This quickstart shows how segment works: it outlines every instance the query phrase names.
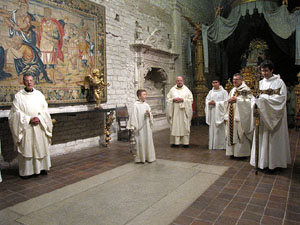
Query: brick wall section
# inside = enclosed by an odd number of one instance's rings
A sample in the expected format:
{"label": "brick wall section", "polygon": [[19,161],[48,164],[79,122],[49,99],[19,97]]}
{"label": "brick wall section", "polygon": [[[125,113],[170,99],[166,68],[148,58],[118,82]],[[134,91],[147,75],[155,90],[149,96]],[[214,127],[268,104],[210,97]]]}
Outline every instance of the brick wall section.
{"label": "brick wall section", "polygon": [[[97,110],[94,111],[86,112],[54,114],[50,116],[57,121],[54,125],[53,132],[52,145],[70,142],[76,140],[85,139],[93,137],[102,136],[104,133],[104,113]],[[16,155],[13,150],[13,142],[11,134],[9,127],[7,118],[0,118],[0,137],[1,141],[2,153],[6,161],[11,161]]]}
{"label": "brick wall section", "polygon": [[84,139],[92,137],[100,136],[104,134],[104,113],[96,110],[95,111],[85,112],[73,113],[55,114],[51,115],[56,121],[53,128],[53,134],[52,143],[53,145],[58,144],[64,143],[80,139]]}
{"label": "brick wall section", "polygon": [[8,123],[8,119],[6,118],[0,118],[0,130],[1,148],[2,154],[6,161],[11,161],[16,155],[16,154],[13,149],[13,142],[10,130]]}

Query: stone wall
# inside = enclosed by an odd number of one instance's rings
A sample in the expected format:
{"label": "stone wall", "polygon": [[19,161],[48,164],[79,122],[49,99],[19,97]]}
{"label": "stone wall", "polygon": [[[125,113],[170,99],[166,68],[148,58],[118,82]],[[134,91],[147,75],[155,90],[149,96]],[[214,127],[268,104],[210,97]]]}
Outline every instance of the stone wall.
{"label": "stone wall", "polygon": [[[155,28],[161,28],[161,37],[169,37],[172,42],[172,52],[180,54],[181,62],[177,60],[176,64],[181,64],[181,71],[178,71],[172,76],[183,75],[188,86],[192,86],[192,79],[193,71],[188,66],[186,62],[187,54],[186,47],[188,38],[192,35],[194,30],[182,16],[185,15],[193,19],[192,21],[210,24],[213,20],[214,13],[212,4],[210,0],[162,0],[158,1],[148,0],[95,0],[93,1],[106,7],[106,32],[107,70],[108,82],[112,83],[108,90],[108,98],[107,107],[112,107],[119,105],[130,104],[136,99],[135,92],[137,88],[134,84],[134,52],[128,46],[134,43],[135,29],[135,24],[137,20],[142,28],[142,38],[145,40]],[[181,35],[181,44],[179,48],[176,48],[175,43],[178,35]],[[180,15],[180,21],[176,21],[177,19],[173,12],[177,10]],[[180,34],[174,33],[179,26],[181,26],[181,30]],[[119,21],[115,20],[118,14]]]}
{"label": "stone wall", "polygon": [[[184,75],[187,86],[192,87],[193,81],[193,69],[187,65],[187,40],[192,35],[194,30],[182,16],[183,15],[190,17],[194,22],[211,23],[213,20],[214,9],[210,0],[100,0],[92,0],[96,3],[105,6],[106,10],[106,47],[107,69],[107,80],[110,84],[108,91],[107,103],[101,105],[104,108],[112,108],[127,105],[129,108],[136,98],[137,85],[135,81],[135,53],[129,46],[135,42],[136,26],[136,20],[142,28],[141,37],[144,41],[156,28],[161,30],[160,35],[165,42],[169,41],[168,45],[169,51],[180,55],[176,61],[175,74],[170,74],[173,78],[174,82],[169,84],[169,87],[175,84],[175,78],[178,75]],[[57,123],[54,127],[52,151],[60,154],[81,148],[99,144],[100,135],[104,128],[100,128],[103,124],[103,116],[98,117],[93,110],[93,105],[62,106],[58,107],[49,105],[53,118],[57,118]],[[2,117],[0,125],[0,135],[4,152],[12,148],[12,143],[8,127],[7,120],[8,110],[4,110],[0,109],[0,118]],[[91,111],[86,113],[80,113],[83,111]],[[116,124],[114,124],[114,130],[116,130]]]}

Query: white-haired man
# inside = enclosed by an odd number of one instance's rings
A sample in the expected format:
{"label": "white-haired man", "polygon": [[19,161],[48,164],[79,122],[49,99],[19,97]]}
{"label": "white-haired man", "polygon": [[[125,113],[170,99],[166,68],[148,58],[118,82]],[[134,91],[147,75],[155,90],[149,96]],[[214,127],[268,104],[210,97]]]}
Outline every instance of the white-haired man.
{"label": "white-haired man", "polygon": [[178,76],[176,80],[176,85],[172,87],[167,95],[167,118],[170,125],[170,141],[171,147],[178,147],[181,143],[186,148],[190,147],[189,146],[190,128],[193,112],[192,108],[193,98],[192,92],[188,88],[188,87],[184,85],[184,81],[182,76]]}

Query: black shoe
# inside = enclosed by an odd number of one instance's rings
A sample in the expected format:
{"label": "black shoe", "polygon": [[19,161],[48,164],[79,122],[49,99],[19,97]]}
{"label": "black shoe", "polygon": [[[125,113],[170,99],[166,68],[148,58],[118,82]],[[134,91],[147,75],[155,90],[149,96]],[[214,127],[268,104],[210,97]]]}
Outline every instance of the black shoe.
{"label": "black shoe", "polygon": [[42,175],[47,175],[49,173],[45,170],[41,170],[40,173]]}
{"label": "black shoe", "polygon": [[20,176],[20,178],[26,180],[31,178],[30,174],[29,176]]}
{"label": "black shoe", "polygon": [[189,148],[189,145],[183,145],[184,148]]}
{"label": "black shoe", "polygon": [[272,174],[270,175],[274,174],[277,174],[280,170],[280,168],[268,169],[270,168],[265,168],[264,171],[265,174]]}
{"label": "black shoe", "polygon": [[172,144],[171,147],[174,148],[178,148],[179,146],[180,145]]}

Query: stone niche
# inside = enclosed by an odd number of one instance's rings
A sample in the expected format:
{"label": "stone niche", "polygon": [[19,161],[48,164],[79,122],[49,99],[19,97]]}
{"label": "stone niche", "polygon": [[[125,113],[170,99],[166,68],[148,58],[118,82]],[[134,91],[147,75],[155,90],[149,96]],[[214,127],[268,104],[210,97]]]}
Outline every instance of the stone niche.
{"label": "stone niche", "polygon": [[175,77],[175,61],[179,55],[165,50],[159,49],[149,45],[145,44],[132,44],[131,47],[135,53],[135,86],[136,90],[141,88],[147,90],[147,102],[151,107],[154,118],[154,129],[158,130],[163,129],[168,126],[166,121],[165,110],[166,95],[170,88],[170,83],[174,83]]}
{"label": "stone niche", "polygon": [[147,74],[145,77],[144,83],[144,87],[147,91],[147,102],[150,106],[152,110],[152,112],[155,118],[156,117],[163,116],[165,113],[165,88],[167,81],[167,75],[163,69],[159,68],[151,68],[151,69]]}

